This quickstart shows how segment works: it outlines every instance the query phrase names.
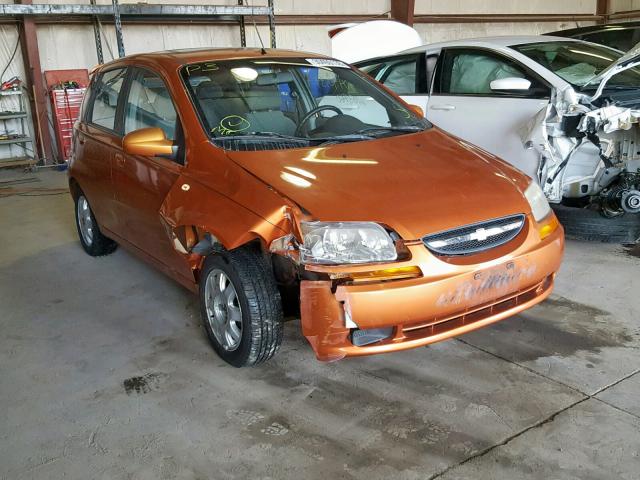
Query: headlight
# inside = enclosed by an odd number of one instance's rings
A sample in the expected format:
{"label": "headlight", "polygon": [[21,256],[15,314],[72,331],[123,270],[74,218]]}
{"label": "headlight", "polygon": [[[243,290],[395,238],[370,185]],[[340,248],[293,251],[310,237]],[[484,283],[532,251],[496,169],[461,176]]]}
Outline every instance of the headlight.
{"label": "headlight", "polygon": [[539,222],[549,215],[551,208],[541,187],[534,181],[532,181],[525,191],[524,194],[531,208],[534,219]]}
{"label": "headlight", "polygon": [[376,223],[364,222],[338,222],[334,223],[318,222],[300,222],[303,236],[303,243],[300,247],[301,263],[332,264],[355,264],[390,261],[397,260],[397,252],[393,241],[385,229]]}

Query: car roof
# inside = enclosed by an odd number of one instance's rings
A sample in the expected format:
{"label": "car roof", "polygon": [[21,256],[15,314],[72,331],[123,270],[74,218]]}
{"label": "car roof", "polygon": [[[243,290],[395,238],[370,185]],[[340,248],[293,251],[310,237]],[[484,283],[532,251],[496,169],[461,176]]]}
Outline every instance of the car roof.
{"label": "car roof", "polygon": [[636,29],[636,28],[640,27],[640,21],[633,21],[631,22],[600,24],[556,31],[543,35],[560,36],[569,36],[594,32],[606,31],[612,29],[617,31],[622,30]]}
{"label": "car roof", "polygon": [[189,49],[170,50],[136,54],[131,55],[111,61],[100,66],[100,69],[114,65],[122,64],[126,64],[138,61],[160,64],[168,68],[174,67],[176,68],[187,64],[211,61],[216,61],[238,59],[261,58],[289,58],[294,57],[298,58],[302,57],[309,58],[330,58],[316,53],[296,51],[295,50],[277,49],[245,48],[195,48]]}
{"label": "car roof", "polygon": [[569,38],[538,35],[522,35],[520,36],[504,36],[482,37],[464,39],[442,42],[428,44],[406,50],[399,53],[409,53],[420,52],[443,47],[460,46],[475,46],[498,47],[511,47],[509,46],[531,43],[539,43],[559,41],[565,42],[570,41],[580,42],[581,41]]}

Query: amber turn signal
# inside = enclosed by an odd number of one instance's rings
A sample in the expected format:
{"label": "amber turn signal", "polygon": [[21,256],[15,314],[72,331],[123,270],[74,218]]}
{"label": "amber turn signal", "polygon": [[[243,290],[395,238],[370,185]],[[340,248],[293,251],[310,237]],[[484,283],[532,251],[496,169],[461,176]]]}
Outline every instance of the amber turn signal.
{"label": "amber turn signal", "polygon": [[559,222],[554,214],[552,214],[540,224],[538,228],[540,239],[544,239],[553,233],[559,226]]}
{"label": "amber turn signal", "polygon": [[400,267],[369,271],[359,272],[354,272],[342,274],[335,274],[331,275],[331,279],[344,279],[353,281],[355,283],[378,281],[393,280],[417,278],[423,275],[419,267],[415,266],[408,266],[406,267]]}

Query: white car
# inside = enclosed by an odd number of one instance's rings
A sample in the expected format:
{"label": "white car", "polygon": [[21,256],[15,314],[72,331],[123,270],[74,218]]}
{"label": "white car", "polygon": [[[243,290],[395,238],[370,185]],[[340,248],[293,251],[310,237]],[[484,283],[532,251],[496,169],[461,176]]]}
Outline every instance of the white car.
{"label": "white car", "polygon": [[505,36],[438,43],[417,47],[394,55],[361,61],[355,65],[403,97],[408,103],[420,106],[430,121],[441,128],[504,159],[540,182],[550,202],[598,209],[607,217],[640,212],[640,69],[640,45],[626,54],[606,47],[578,40],[545,36]]}

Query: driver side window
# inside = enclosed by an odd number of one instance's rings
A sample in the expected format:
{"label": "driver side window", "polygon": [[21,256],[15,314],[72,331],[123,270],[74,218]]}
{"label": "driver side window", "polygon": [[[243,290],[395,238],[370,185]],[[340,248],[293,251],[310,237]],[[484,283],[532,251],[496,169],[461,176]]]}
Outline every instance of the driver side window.
{"label": "driver side window", "polygon": [[473,95],[501,97],[515,95],[512,93],[498,92],[491,89],[491,81],[509,78],[522,78],[531,81],[531,88],[516,96],[539,96],[549,90],[537,78],[529,74],[513,60],[495,53],[477,49],[451,49],[445,51],[434,86],[434,93],[438,94],[459,95]]}

